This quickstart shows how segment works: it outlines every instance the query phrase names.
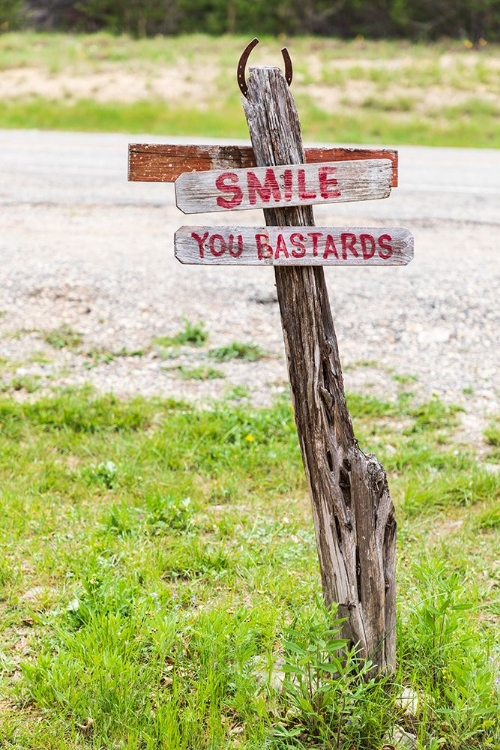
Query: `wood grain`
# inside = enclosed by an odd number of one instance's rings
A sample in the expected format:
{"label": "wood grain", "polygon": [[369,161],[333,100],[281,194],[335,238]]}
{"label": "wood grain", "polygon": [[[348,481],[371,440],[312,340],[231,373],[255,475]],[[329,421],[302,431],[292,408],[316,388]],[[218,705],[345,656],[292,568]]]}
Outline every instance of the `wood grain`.
{"label": "wood grain", "polygon": [[403,228],[347,227],[343,228],[307,227],[268,227],[255,228],[235,226],[184,226],[174,234],[175,254],[180,263],[202,265],[309,266],[392,266],[409,264],[413,257],[413,237],[409,231]]}
{"label": "wood grain", "polygon": [[[364,454],[358,446],[346,404],[340,360],[323,268],[309,266],[275,267],[275,274],[297,430],[310,490],[325,604],[336,609],[337,616],[344,619],[342,633],[359,651],[360,657],[373,661],[372,675],[395,668],[395,550],[396,524],[385,472],[374,456]],[[247,97],[244,107],[256,160],[259,166],[304,162],[298,117],[290,90],[278,68],[251,68]],[[266,224],[273,226],[313,226],[313,207],[304,207],[264,209]]]}
{"label": "wood grain", "polygon": [[[256,167],[255,155],[251,146],[215,145],[144,144],[129,144],[128,181],[153,182],[173,182],[182,174],[186,172],[247,168]],[[336,161],[375,159],[390,159],[392,167],[392,187],[398,187],[398,152],[390,149],[375,149],[328,147],[310,147],[305,149],[305,163],[320,163]]]}
{"label": "wood grain", "polygon": [[380,199],[389,197],[391,189],[391,162],[386,159],[334,162],[321,164],[276,166],[272,167],[190,173],[183,173],[175,182],[176,205],[184,213],[200,213],[259,208],[282,207]]}

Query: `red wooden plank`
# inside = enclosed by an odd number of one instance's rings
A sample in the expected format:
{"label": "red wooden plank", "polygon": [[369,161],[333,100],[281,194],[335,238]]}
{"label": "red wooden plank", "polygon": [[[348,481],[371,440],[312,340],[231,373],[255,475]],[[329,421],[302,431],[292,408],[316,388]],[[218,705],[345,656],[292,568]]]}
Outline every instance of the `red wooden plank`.
{"label": "red wooden plank", "polygon": [[180,262],[187,264],[226,265],[268,265],[279,266],[306,265],[365,266],[372,265],[385,266],[406,265],[413,259],[414,237],[404,228],[358,228],[294,227],[267,227],[259,228],[234,226],[183,226],[175,234],[175,255]]}
{"label": "red wooden plank", "polygon": [[[147,182],[174,182],[182,173],[202,171],[247,168],[256,166],[253,150],[250,146],[228,146],[161,144],[129,144],[129,180]],[[392,188],[398,185],[398,152],[390,149],[373,149],[329,147],[311,147],[305,149],[306,163],[321,163],[325,162],[368,159],[390,159],[392,166]]]}

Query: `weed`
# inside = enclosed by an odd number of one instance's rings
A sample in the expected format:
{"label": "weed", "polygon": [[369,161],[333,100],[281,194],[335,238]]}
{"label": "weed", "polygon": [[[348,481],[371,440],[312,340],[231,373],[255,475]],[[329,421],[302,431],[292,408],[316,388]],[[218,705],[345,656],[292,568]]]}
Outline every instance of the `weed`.
{"label": "weed", "polygon": [[35,334],[39,334],[39,330],[35,329],[22,328],[15,331],[3,334],[5,338],[10,338],[14,340],[19,340],[25,336],[29,336]]}
{"label": "weed", "polygon": [[414,375],[408,374],[395,374],[392,379],[402,385],[410,385],[410,384],[418,381],[418,377]]}
{"label": "weed", "polygon": [[88,370],[102,364],[109,364],[113,362],[118,358],[137,357],[143,357],[146,351],[142,349],[136,350],[127,350],[125,347],[118,350],[109,350],[98,347],[94,347],[87,352],[86,355],[87,361],[85,365]]}
{"label": "weed", "polygon": [[475,520],[475,524],[476,528],[486,531],[500,528],[500,507],[492,507],[494,508],[489,508],[478,515]]}
{"label": "weed", "polygon": [[375,110],[383,112],[410,112],[413,108],[416,102],[406,97],[402,97],[395,99],[386,99],[376,96],[366,98],[362,103],[360,107],[370,110]]}
{"label": "weed", "polygon": [[380,364],[375,360],[358,360],[348,364],[346,366],[344,369],[348,369],[365,368],[379,368]]}
{"label": "weed", "polygon": [[449,428],[456,426],[458,422],[457,414],[464,410],[460,407],[455,405],[446,405],[437,398],[433,398],[432,400],[411,410],[411,415],[416,418],[411,431],[416,432],[421,430]]}
{"label": "weed", "polygon": [[499,447],[500,445],[500,418],[495,419],[497,420],[492,421],[491,425],[486,429],[484,433],[488,444],[492,446]]}
{"label": "weed", "polygon": [[235,341],[228,345],[214,349],[209,352],[210,357],[218,361],[227,361],[233,359],[241,359],[247,361],[256,361],[266,356],[266,354],[258,345],[240,342]]}
{"label": "weed", "polygon": [[189,367],[181,365],[171,369],[177,373],[180,378],[187,380],[197,380],[201,381],[225,378],[225,374],[220,370],[209,366]]}
{"label": "weed", "polygon": [[184,345],[188,345],[196,347],[201,347],[208,341],[208,333],[205,328],[203,321],[196,323],[191,322],[188,318],[184,318],[184,328],[172,337],[155,337],[152,343],[162,347],[167,347]]}
{"label": "weed", "polygon": [[48,344],[57,349],[64,349],[62,348],[75,349],[82,343],[82,335],[74,330],[67,324],[63,324],[63,325],[44,334],[44,339]]}
{"label": "weed", "polygon": [[36,376],[23,375],[25,376],[14,377],[10,383],[3,390],[25,391],[27,393],[34,393],[42,387],[42,380],[40,376]]}
{"label": "weed", "polygon": [[101,484],[108,489],[112,489],[115,484],[118,472],[117,467],[113,461],[105,461],[107,462],[102,462],[97,465],[90,468],[90,474],[93,480],[97,481],[97,483]]}
{"label": "weed", "polygon": [[[411,681],[425,697],[426,708],[420,710],[428,715],[420,727],[419,738],[424,746],[430,741],[454,750],[493,746],[495,732],[499,729],[498,718],[499,700],[494,688],[494,672],[480,654],[484,652],[474,639],[474,611],[477,600],[477,593],[472,586],[464,596],[464,576],[453,570],[445,561],[428,560],[413,566],[413,574],[421,593],[416,604],[410,601],[403,640],[413,655],[405,666],[412,669]],[[492,648],[488,642],[486,648]]]}
{"label": "weed", "polygon": [[44,365],[51,364],[53,360],[49,357],[48,357],[46,353],[42,351],[38,351],[32,353],[29,358],[29,361],[35,364],[39,364]]}
{"label": "weed", "polygon": [[238,385],[228,389],[225,395],[226,401],[236,401],[236,402],[244,400],[248,401],[250,398],[250,392],[247,386]]}
{"label": "weed", "polygon": [[292,741],[291,747],[317,746],[338,750],[348,747],[374,747],[377,741],[382,742],[384,724],[380,720],[384,705],[389,702],[384,695],[384,682],[369,678],[371,662],[361,662],[357,659],[355,650],[348,647],[348,642],[340,637],[342,622],[333,620],[330,613],[318,606],[310,615],[298,618],[291,628],[286,629],[283,642],[285,654],[282,670],[285,675],[281,698],[286,712],[274,731],[274,739]]}

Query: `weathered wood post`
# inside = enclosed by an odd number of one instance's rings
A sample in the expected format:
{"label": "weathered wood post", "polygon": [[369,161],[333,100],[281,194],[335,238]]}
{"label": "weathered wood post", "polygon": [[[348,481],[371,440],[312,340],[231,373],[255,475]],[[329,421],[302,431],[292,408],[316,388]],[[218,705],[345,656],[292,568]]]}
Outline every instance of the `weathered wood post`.
{"label": "weathered wood post", "polygon": [[[384,469],[373,455],[365,455],[358,446],[346,403],[338,348],[322,266],[276,266],[275,274],[296,423],[311,496],[324,599],[327,606],[338,606],[338,616],[344,618],[343,635],[359,648],[360,657],[373,660],[377,672],[394,669],[396,659],[395,618],[395,565],[396,521]],[[279,68],[251,68],[247,97],[244,107],[257,166],[268,166],[304,163],[304,156],[298,115],[288,86]],[[264,209],[266,224],[274,226],[314,226],[312,206]]]}

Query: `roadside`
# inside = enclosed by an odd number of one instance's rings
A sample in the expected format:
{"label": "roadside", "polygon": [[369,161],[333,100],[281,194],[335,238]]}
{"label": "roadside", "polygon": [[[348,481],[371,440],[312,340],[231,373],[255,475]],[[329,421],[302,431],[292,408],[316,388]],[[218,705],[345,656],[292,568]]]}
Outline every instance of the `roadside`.
{"label": "roadside", "polygon": [[[46,388],[90,382],[100,390],[122,395],[155,394],[205,402],[211,398],[247,396],[260,405],[288,388],[272,269],[181,266],[173,257],[173,233],[185,220],[174,204],[172,186],[126,183],[126,137],[4,131],[5,168],[0,177],[0,200],[3,204],[3,229],[0,241],[3,263],[0,273],[0,348],[3,387],[23,398]],[[498,153],[401,148],[401,185],[388,200],[316,209],[316,224],[388,225],[397,222],[415,233],[415,259],[407,268],[326,270],[347,389],[393,399],[402,387],[412,390],[420,400],[433,396],[463,406],[463,439],[479,445],[490,414],[500,413],[497,282],[500,261],[496,248],[494,216],[498,202]],[[201,347],[163,345],[161,339],[174,336],[186,326],[186,320],[205,329],[209,337]],[[209,353],[237,342],[258,346],[267,356],[252,361],[242,356],[217,362]],[[237,221],[257,226],[263,219],[257,212],[241,212]],[[214,217],[199,215],[195,221],[208,224]],[[461,185],[455,185],[456,169],[461,175]]]}

